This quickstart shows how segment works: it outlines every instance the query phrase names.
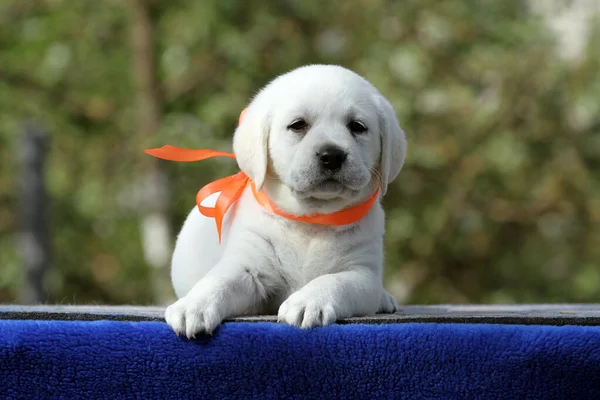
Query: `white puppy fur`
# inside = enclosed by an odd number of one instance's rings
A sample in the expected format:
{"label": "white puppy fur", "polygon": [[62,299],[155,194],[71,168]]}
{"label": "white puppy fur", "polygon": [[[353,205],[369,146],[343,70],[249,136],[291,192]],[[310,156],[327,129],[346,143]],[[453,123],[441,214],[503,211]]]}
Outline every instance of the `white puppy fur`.
{"label": "white puppy fur", "polygon": [[[242,196],[230,209],[223,224],[223,242],[219,245],[214,220],[201,215],[196,207],[192,209],[178,237],[172,260],[172,282],[179,300],[166,309],[166,322],[178,333],[191,338],[200,333],[211,333],[225,318],[247,314],[278,313],[278,321],[305,328],[330,324],[341,318],[396,311],[397,303],[393,296],[384,290],[382,282],[384,213],[379,200],[360,222],[343,226],[326,226],[293,221],[266,211],[255,199],[249,186]],[[379,186],[381,197],[403,167],[406,151],[405,137],[390,103],[365,79],[343,67],[330,65],[308,65],[277,77],[255,96],[234,136],[233,145],[239,167],[252,179],[258,189],[262,188],[279,209],[297,215],[335,212],[368,200]],[[204,205],[213,205],[217,196],[211,196]]]}

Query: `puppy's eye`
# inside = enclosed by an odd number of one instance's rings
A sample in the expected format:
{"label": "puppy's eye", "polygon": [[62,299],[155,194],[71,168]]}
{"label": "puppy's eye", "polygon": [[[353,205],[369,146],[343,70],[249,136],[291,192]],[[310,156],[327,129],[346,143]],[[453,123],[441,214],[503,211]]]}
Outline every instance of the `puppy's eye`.
{"label": "puppy's eye", "polygon": [[304,120],[302,119],[298,119],[291,123],[287,128],[293,131],[298,132],[302,132],[306,131],[308,127],[308,123]]}
{"label": "puppy's eye", "polygon": [[349,131],[355,134],[360,134],[364,133],[368,130],[366,126],[362,123],[358,121],[352,121],[348,123],[347,127]]}

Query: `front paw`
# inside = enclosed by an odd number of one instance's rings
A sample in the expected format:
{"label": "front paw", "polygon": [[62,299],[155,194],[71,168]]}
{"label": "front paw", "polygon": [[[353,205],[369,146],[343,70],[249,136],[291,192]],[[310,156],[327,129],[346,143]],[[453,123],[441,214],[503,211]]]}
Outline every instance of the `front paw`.
{"label": "front paw", "polygon": [[278,314],[278,322],[284,322],[290,325],[303,328],[310,328],[318,326],[324,326],[333,323],[337,320],[336,310],[332,301],[312,295],[311,293],[304,293],[300,291],[293,294],[280,306]]}
{"label": "front paw", "polygon": [[215,328],[222,322],[223,318],[219,310],[214,301],[210,301],[199,299],[189,296],[185,296],[167,308],[165,312],[165,318],[168,325],[175,331],[177,335],[185,334],[190,339],[194,338],[199,334],[206,334],[211,335]]}

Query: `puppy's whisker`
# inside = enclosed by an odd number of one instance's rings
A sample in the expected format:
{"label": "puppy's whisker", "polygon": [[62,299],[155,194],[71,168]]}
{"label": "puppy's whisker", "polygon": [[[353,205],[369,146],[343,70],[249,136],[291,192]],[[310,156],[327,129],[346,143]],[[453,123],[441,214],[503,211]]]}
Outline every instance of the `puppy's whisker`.
{"label": "puppy's whisker", "polygon": [[377,185],[380,186],[382,182],[382,179],[381,172],[376,168],[373,167],[369,169],[370,172],[372,177],[371,180],[372,183]]}

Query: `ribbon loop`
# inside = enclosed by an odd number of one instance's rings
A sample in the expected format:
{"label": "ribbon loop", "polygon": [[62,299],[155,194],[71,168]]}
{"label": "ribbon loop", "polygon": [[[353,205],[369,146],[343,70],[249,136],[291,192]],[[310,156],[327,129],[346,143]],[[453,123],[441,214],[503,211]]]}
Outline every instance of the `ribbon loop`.
{"label": "ribbon loop", "polygon": [[[219,179],[206,185],[199,190],[196,196],[196,204],[201,214],[207,217],[215,219],[219,243],[221,243],[222,231],[222,224],[225,214],[233,203],[240,197],[244,189],[250,180],[246,174],[240,171],[236,174]],[[160,159],[182,162],[192,162],[220,156],[224,157],[235,158],[234,154],[205,149],[187,149],[166,145],[159,148],[143,150],[145,153]],[[215,206],[212,208],[201,205],[203,201],[210,196],[219,192]]]}

